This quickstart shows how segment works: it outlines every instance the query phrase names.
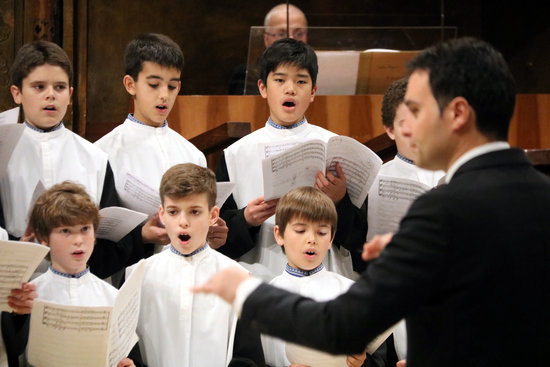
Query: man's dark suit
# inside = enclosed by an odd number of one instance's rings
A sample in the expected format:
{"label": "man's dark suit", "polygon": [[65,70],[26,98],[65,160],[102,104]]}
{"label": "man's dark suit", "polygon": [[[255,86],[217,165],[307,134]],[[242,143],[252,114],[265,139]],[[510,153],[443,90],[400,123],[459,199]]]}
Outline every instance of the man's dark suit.
{"label": "man's dark suit", "polygon": [[532,167],[521,150],[511,149],[488,153],[472,159],[459,168],[449,184],[437,188],[419,198],[411,207],[393,240],[347,293],[330,302],[316,303],[304,298],[288,294],[263,284],[248,297],[243,306],[241,320],[257,326],[261,331],[335,353],[358,353],[375,336],[405,316],[408,332],[408,367],[451,366],[550,366],[550,180]]}

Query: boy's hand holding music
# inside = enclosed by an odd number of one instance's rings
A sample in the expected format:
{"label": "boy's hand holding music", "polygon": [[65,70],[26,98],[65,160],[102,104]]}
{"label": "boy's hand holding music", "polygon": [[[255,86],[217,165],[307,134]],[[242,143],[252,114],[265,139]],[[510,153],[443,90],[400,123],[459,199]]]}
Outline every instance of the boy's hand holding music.
{"label": "boy's hand holding music", "polygon": [[337,175],[334,175],[329,171],[327,169],[325,174],[321,171],[317,172],[315,183],[315,187],[319,189],[329,196],[334,203],[338,204],[346,194],[346,179],[339,163],[337,162],[335,166]]}
{"label": "boy's hand holding music", "polygon": [[142,237],[144,243],[152,243],[158,245],[165,245],[171,242],[168,236],[164,227],[159,218],[159,214],[157,213],[146,222],[142,229]]}
{"label": "boy's hand holding music", "polygon": [[279,199],[264,201],[264,197],[261,196],[257,198],[250,201],[244,211],[244,215],[245,219],[249,226],[253,227],[261,225],[264,221],[270,217],[275,214],[276,206]]}
{"label": "boy's hand holding music", "polygon": [[30,314],[32,310],[33,301],[38,295],[36,291],[36,285],[32,283],[23,283],[21,288],[16,289],[12,289],[8,298],[8,305],[13,309],[15,313],[20,314]]}
{"label": "boy's hand holding music", "polygon": [[213,249],[217,249],[224,245],[227,239],[228,229],[225,221],[220,217],[219,217],[216,223],[210,226],[207,235],[207,241],[209,246]]}

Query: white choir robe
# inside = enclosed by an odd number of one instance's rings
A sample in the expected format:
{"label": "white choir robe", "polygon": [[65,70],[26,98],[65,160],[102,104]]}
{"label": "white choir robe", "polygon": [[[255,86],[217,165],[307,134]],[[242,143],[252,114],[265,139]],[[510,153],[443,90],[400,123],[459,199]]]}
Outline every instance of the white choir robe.
{"label": "white choir robe", "polygon": [[[235,182],[236,186],[233,192],[233,197],[238,208],[243,209],[251,200],[263,195],[263,178],[261,161],[264,157],[260,155],[259,144],[264,143],[289,142],[293,141],[300,142],[316,139],[327,141],[336,134],[317,126],[309,124],[306,120],[303,124],[291,129],[277,129],[266,122],[266,126],[251,133],[240,139],[224,150],[224,154],[230,181]],[[273,230],[275,223],[275,216],[273,215],[262,224],[258,235],[258,241],[253,248],[238,259],[241,264],[255,275],[268,281],[275,277],[286,264],[286,258],[280,247],[275,240]],[[338,248],[334,245],[325,258],[325,264],[329,270],[343,274],[349,277],[353,277],[351,257],[348,250],[343,247]]]}
{"label": "white choir robe", "polygon": [[[396,156],[394,159],[383,164],[379,171],[378,175],[407,179],[417,181],[431,187],[435,187],[445,174],[443,171],[433,171],[420,168]],[[406,328],[405,321],[401,320],[393,333],[396,352],[399,360],[406,358],[407,347]],[[371,207],[369,202],[367,214],[367,222],[371,224],[373,216],[377,214]],[[371,240],[377,233],[372,233],[370,228],[366,239]],[[367,197],[372,197],[378,194],[372,187]],[[407,213],[403,212],[401,218]]]}
{"label": "white choir robe", "polygon": [[0,227],[0,240],[8,240],[9,238],[8,234],[6,230],[4,228]]}
{"label": "white choir robe", "polygon": [[71,278],[61,275],[55,273],[49,268],[46,272],[32,281],[36,286],[36,290],[39,299],[64,305],[81,306],[93,307],[94,306],[102,306],[104,307],[113,306],[118,292],[116,288],[96,276],[89,271],[85,274],[78,278]]}
{"label": "white choir robe", "polygon": [[[280,275],[272,279],[270,284],[275,286],[313,299],[320,302],[330,300],[335,298],[349,289],[354,282],[351,280],[339,274],[329,271],[324,268],[318,272],[309,276],[299,277],[294,276],[285,271]],[[290,362],[286,357],[285,346],[286,342],[281,339],[262,334],[261,337],[263,350],[266,364],[275,367],[289,366]],[[326,338],[330,338],[329,334]]]}
{"label": "white choir robe", "polygon": [[20,140],[17,144],[8,163],[6,175],[0,175],[0,193],[5,222],[5,228],[9,234],[20,238],[25,232],[33,194],[38,182],[42,181],[46,189],[55,184],[70,180],[83,185],[96,204],[100,203],[108,161],[105,153],[88,141],[62,126],[55,130],[48,132],[39,132],[26,126]]}
{"label": "white choir robe", "polygon": [[[145,260],[146,261],[142,288],[140,312],[137,330],[140,349],[144,362],[150,367],[193,367],[197,366],[212,367],[227,366],[231,359],[237,318],[230,305],[215,295],[194,294],[189,291],[191,287],[202,284],[218,271],[230,266],[241,267],[233,260],[208,247],[189,258],[175,253],[169,248]],[[132,266],[127,270],[127,276],[132,272]]]}
{"label": "white choir robe", "polygon": [[[98,147],[108,154],[108,158],[114,175],[116,189],[122,205],[127,208],[140,211],[135,204],[135,199],[124,190],[125,179],[123,176],[126,172],[132,175],[153,189],[158,190],[162,176],[171,166],[181,163],[193,163],[206,168],[206,159],[203,153],[178,133],[173,130],[166,124],[161,127],[152,127],[127,119],[123,123],[94,143]],[[155,213],[145,213],[150,215]]]}

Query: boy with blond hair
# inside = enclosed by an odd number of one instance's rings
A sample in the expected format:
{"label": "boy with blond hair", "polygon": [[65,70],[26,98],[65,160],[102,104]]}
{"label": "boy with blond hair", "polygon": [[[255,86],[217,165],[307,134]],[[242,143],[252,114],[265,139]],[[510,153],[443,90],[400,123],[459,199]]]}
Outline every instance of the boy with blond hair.
{"label": "boy with blond hair", "polygon": [[[227,366],[233,358],[251,358],[259,365],[264,364],[258,333],[253,340],[245,340],[235,335],[237,320],[230,305],[215,297],[192,294],[188,289],[203,282],[218,271],[229,266],[239,266],[236,262],[209,247],[207,236],[209,227],[217,221],[220,210],[215,206],[216,194],[216,183],[214,173],[207,168],[190,163],[174,165],[163,174],[160,186],[161,203],[159,214],[170,240],[170,247],[146,260],[142,289],[142,295],[137,332],[140,338],[140,349],[147,365],[167,367],[174,366]],[[239,355],[241,347],[252,351],[253,355]]]}
{"label": "boy with blond hair", "polygon": [[[0,223],[5,228],[12,239],[23,237],[27,240],[32,240],[33,236],[28,230],[27,221],[35,189],[41,182],[46,189],[65,180],[72,180],[83,185],[95,203],[102,207],[118,205],[118,198],[114,189],[113,177],[106,154],[86,140],[64,127],[62,120],[71,101],[73,73],[71,64],[65,51],[56,44],[42,40],[24,45],[17,53],[11,69],[11,92],[15,102],[20,105],[24,114],[24,131],[9,160],[5,174],[0,177],[0,205],[5,223]],[[143,243],[147,243],[157,241],[149,226],[137,228],[116,244],[106,240],[99,240],[90,262],[91,269],[97,275],[103,278],[144,256],[146,249]]]}

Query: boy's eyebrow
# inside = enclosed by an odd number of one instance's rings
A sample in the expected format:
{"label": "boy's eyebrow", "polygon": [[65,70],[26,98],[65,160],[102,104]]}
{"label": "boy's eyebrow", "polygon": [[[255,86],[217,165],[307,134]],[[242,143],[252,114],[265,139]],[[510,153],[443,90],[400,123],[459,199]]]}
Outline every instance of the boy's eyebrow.
{"label": "boy's eyebrow", "polygon": [[[32,80],[34,81],[30,81],[29,84],[36,84],[47,83],[46,81],[38,80]],[[53,84],[61,84],[68,85],[68,82],[64,81],[54,81]]]}
{"label": "boy's eyebrow", "polygon": [[[152,74],[154,75],[150,75],[146,76],[146,79],[152,79],[165,80],[160,76],[156,75]],[[170,81],[174,81],[179,82],[180,80],[180,78],[171,78]]]}

